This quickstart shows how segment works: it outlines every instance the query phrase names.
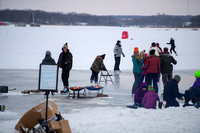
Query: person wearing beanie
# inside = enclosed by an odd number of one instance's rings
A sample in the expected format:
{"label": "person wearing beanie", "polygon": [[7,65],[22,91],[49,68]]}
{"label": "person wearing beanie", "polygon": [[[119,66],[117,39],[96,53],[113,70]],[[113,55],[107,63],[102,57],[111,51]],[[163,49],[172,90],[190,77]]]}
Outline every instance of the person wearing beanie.
{"label": "person wearing beanie", "polygon": [[153,50],[155,50],[155,55],[158,56],[161,54],[161,50],[157,47],[155,42],[154,41],[151,45],[150,49],[148,51],[148,55],[150,55],[150,51]]}
{"label": "person wearing beanie", "polygon": [[114,53],[115,62],[114,69],[115,72],[120,72],[119,66],[120,64],[121,59],[121,55],[123,55],[124,58],[125,56],[122,49],[121,43],[122,42],[118,40],[115,46],[113,51]]}
{"label": "person wearing beanie", "polygon": [[158,94],[154,91],[154,89],[150,84],[148,87],[148,90],[145,94],[143,98],[142,103],[143,107],[149,109],[155,109],[156,107],[156,101],[160,101]]}
{"label": "person wearing beanie", "polygon": [[62,52],[61,52],[57,63],[60,68],[62,68],[62,76],[61,76],[63,83],[64,88],[63,89],[61,92],[61,93],[65,93],[69,92],[68,86],[69,88],[69,83],[68,78],[69,80],[70,71],[72,68],[73,61],[73,57],[72,54],[68,48],[68,43],[65,43],[62,48]]}
{"label": "person wearing beanie", "polygon": [[145,94],[148,90],[148,88],[147,83],[143,82],[142,82],[140,86],[135,92],[134,98],[134,102],[136,105],[137,103],[139,107],[142,107],[142,101]]}
{"label": "person wearing beanie", "polygon": [[47,50],[45,56],[46,57],[42,60],[42,64],[47,64],[52,65],[50,64],[55,65],[56,64],[55,60],[51,57],[51,52]]}
{"label": "person wearing beanie", "polygon": [[90,78],[90,82],[93,83],[94,80],[95,84],[99,83],[98,82],[98,75],[101,69],[102,70],[107,70],[103,62],[103,61],[105,58],[105,54],[102,55],[100,55],[96,57],[90,68],[90,69],[92,72],[92,74]]}
{"label": "person wearing beanie", "polygon": [[166,107],[178,107],[180,106],[177,100],[175,99],[177,98],[183,101],[184,99],[183,94],[179,93],[179,89],[178,84],[181,80],[181,77],[179,75],[175,75],[174,78],[166,82],[166,84],[164,86],[163,100],[167,102]]}
{"label": "person wearing beanie", "polygon": [[143,61],[144,56],[141,54],[139,54],[139,51],[137,47],[135,47],[134,50],[132,57],[133,67],[134,81],[135,79],[132,89],[132,94],[134,94],[134,93],[139,87],[143,80],[142,79],[143,75],[142,77],[143,69],[142,71]]}
{"label": "person wearing beanie", "polygon": [[142,101],[145,94],[148,90],[148,87],[146,83],[144,82],[142,82],[139,88],[135,91],[134,100],[134,105],[128,106],[126,106],[130,108],[137,109],[139,107],[144,107],[142,105]]}
{"label": "person wearing beanie", "polygon": [[[189,105],[189,103],[190,99],[195,106],[196,103],[200,103],[200,70],[196,71],[194,74],[195,78],[195,82],[193,84],[189,89],[190,90],[186,90],[184,95],[185,99],[185,102],[184,107]],[[199,104],[198,107],[200,107]]]}
{"label": "person wearing beanie", "polygon": [[161,70],[163,85],[164,86],[166,82],[172,79],[173,75],[173,64],[176,65],[177,63],[177,61],[169,54],[168,49],[166,46],[163,50],[165,51],[160,55],[160,62]]}
{"label": "person wearing beanie", "polygon": [[160,78],[158,78],[161,71],[160,68],[160,59],[156,56],[155,55],[155,51],[154,49],[150,51],[150,55],[149,58],[148,58],[145,66],[142,66],[142,69],[148,69],[146,70],[147,74],[146,77],[146,81],[148,85],[152,85],[152,80],[153,82],[153,86],[155,90],[156,93],[158,93],[158,87],[157,83],[159,79]]}

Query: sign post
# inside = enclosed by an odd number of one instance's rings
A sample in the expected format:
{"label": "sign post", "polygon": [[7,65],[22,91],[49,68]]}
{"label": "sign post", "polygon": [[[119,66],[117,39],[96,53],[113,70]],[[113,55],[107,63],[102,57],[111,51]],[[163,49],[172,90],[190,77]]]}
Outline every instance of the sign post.
{"label": "sign post", "polygon": [[57,91],[58,79],[58,66],[56,65],[52,65],[40,64],[39,75],[39,82],[38,87],[40,91],[45,91],[46,97],[46,132],[48,132],[47,120],[48,110],[48,98],[50,91],[53,92]]}

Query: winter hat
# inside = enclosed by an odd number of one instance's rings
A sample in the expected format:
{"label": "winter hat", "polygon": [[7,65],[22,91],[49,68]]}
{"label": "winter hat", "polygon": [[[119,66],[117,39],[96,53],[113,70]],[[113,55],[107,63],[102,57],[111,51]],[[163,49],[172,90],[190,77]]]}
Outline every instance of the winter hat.
{"label": "winter hat", "polygon": [[150,91],[155,89],[150,85],[149,84],[148,89]]}
{"label": "winter hat", "polygon": [[145,57],[145,53],[146,52],[142,51],[139,53],[142,54],[143,57]]}
{"label": "winter hat", "polygon": [[180,75],[175,75],[174,78],[174,80],[179,81],[181,81],[181,79]]}
{"label": "winter hat", "polygon": [[154,41],[151,45],[153,46],[151,47],[155,47],[156,45],[156,43]]}
{"label": "winter hat", "polygon": [[143,82],[142,82],[140,86],[140,89],[144,88],[148,89],[148,87],[147,83]]}
{"label": "winter hat", "polygon": [[164,52],[168,52],[168,48],[166,47],[162,50],[164,50]]}
{"label": "winter hat", "polygon": [[137,53],[139,53],[139,51],[138,47],[135,47],[134,50],[134,54]]}
{"label": "winter hat", "polygon": [[63,45],[63,49],[64,48],[68,49],[68,43],[66,43]]}
{"label": "winter hat", "polygon": [[47,55],[51,56],[51,52],[47,50],[46,52],[46,56]]}
{"label": "winter hat", "polygon": [[105,58],[105,54],[101,55],[102,59],[103,59]]}
{"label": "winter hat", "polygon": [[153,49],[150,51],[150,55],[155,55],[155,50]]}
{"label": "winter hat", "polygon": [[195,72],[194,76],[196,77],[200,77],[200,70],[196,71],[198,72]]}

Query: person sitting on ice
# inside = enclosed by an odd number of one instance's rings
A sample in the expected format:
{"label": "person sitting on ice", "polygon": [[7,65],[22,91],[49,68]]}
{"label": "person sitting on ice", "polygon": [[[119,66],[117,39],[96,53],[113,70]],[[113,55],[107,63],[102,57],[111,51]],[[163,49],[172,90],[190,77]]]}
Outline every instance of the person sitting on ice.
{"label": "person sitting on ice", "polygon": [[101,55],[100,55],[96,57],[90,69],[92,72],[91,79],[90,77],[90,81],[92,84],[94,80],[95,84],[99,83],[98,82],[98,75],[101,69],[102,70],[107,70],[103,62],[104,58],[105,58],[105,54]]}
{"label": "person sitting on ice", "polygon": [[148,86],[147,83],[143,82],[144,83],[141,83],[140,87],[135,91],[134,100],[135,106],[142,107],[142,101],[145,94],[148,90]]}
{"label": "person sitting on ice", "polygon": [[156,101],[160,101],[158,94],[154,91],[154,89],[150,84],[148,87],[148,90],[145,94],[142,101],[142,105],[144,108],[151,109],[156,109]]}
{"label": "person sitting on ice", "polygon": [[163,100],[167,102],[166,105],[166,107],[170,107],[170,106],[174,107],[178,107],[180,106],[178,101],[175,99],[177,98],[183,101],[184,99],[183,94],[179,93],[179,89],[178,84],[180,82],[181,78],[179,75],[175,75],[174,78],[166,82],[166,84],[164,86]]}
{"label": "person sitting on ice", "polygon": [[184,107],[187,106],[191,105],[189,103],[190,99],[191,100],[193,104],[196,108],[200,107],[200,70],[198,70],[194,75],[196,79],[192,87],[189,88],[189,90],[186,90],[184,95],[185,99],[185,104],[183,105]]}

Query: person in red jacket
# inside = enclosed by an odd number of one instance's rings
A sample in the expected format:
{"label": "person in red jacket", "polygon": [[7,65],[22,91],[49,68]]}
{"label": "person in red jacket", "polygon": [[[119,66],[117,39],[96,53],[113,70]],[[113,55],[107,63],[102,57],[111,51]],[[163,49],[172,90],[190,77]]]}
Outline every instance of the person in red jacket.
{"label": "person in red jacket", "polygon": [[160,59],[156,56],[155,55],[155,51],[154,49],[150,51],[150,56],[147,60],[146,66],[141,67],[144,69],[147,69],[146,81],[148,85],[151,85],[152,83],[153,80],[153,86],[155,90],[156,93],[158,93],[158,87],[157,83],[159,79],[158,78],[161,71],[160,66]]}

